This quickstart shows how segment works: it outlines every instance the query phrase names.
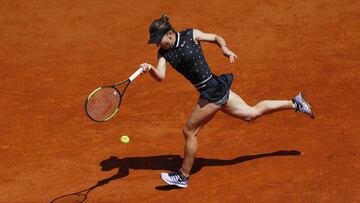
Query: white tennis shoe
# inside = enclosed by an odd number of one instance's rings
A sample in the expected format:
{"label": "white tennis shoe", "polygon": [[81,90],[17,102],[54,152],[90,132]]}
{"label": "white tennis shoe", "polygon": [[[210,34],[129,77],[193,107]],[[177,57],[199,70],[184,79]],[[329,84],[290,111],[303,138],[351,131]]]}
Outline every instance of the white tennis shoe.
{"label": "white tennis shoe", "polygon": [[188,186],[189,178],[185,177],[181,172],[180,169],[179,171],[167,173],[161,173],[160,176],[163,181],[170,185],[175,185],[179,187],[184,188]]}
{"label": "white tennis shoe", "polygon": [[308,115],[312,118],[314,119],[315,117],[310,104],[305,97],[305,95],[304,94],[300,92],[299,94],[295,96],[292,100],[295,105],[295,111],[299,111],[304,113]]}

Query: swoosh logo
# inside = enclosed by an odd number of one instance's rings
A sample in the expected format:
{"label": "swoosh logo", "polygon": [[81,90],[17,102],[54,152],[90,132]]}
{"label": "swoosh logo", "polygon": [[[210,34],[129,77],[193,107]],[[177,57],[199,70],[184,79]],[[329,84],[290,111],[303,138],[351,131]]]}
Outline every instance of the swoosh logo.
{"label": "swoosh logo", "polygon": [[179,45],[182,47],[185,45],[186,41],[184,41],[183,44]]}

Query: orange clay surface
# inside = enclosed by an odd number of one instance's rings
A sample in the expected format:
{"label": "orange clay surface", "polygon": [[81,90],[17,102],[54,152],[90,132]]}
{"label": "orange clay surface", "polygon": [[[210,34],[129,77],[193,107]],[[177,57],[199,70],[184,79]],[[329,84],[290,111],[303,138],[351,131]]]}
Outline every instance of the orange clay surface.
{"label": "orange clay surface", "polygon": [[[307,202],[360,202],[360,140],[359,136],[360,114],[360,2],[355,0],[278,1],[274,0],[216,1],[127,1],[3,0],[0,5],[0,110],[0,202],[49,202],[59,197],[95,186],[88,194],[86,202]],[[127,78],[143,61],[156,65],[156,45],[147,45],[149,24],[165,12],[170,16],[170,22],[179,31],[188,28],[197,28],[205,32],[215,33],[226,39],[228,46],[240,57],[236,63],[230,64],[215,44],[201,43],[208,62],[215,74],[231,72],[235,75],[232,89],[252,106],[264,99],[290,99],[300,91],[305,92],[317,115],[315,121],[301,113],[284,111],[268,115],[250,123],[219,113],[198,134],[200,146],[188,189],[177,189],[165,185],[159,178],[160,172],[180,167],[184,144],[182,129],[198,98],[198,93],[185,79],[168,65],[166,79],[159,83],[152,79],[149,74],[140,76],[127,90],[119,114],[111,120],[101,124],[90,121],[84,113],[84,99],[97,86],[115,83]],[[130,144],[121,144],[118,137],[125,134],[131,138]]]}

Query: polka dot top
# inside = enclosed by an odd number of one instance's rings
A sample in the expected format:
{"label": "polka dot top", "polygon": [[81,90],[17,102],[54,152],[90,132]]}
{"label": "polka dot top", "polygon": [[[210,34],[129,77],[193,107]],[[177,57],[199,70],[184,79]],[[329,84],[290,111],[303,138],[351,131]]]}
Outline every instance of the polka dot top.
{"label": "polka dot top", "polygon": [[167,62],[169,62],[174,69],[180,73],[193,84],[195,85],[204,81],[212,76],[212,73],[205,59],[201,48],[200,43],[196,43],[193,39],[193,29],[187,29],[184,31],[176,33],[176,40],[174,46],[168,50],[159,49],[158,53],[165,58]]}

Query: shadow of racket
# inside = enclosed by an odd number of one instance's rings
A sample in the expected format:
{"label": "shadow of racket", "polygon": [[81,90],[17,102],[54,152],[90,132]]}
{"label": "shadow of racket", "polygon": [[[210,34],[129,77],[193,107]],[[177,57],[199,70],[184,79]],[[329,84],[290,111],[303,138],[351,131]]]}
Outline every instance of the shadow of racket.
{"label": "shadow of racket", "polygon": [[52,203],[80,203],[85,202],[87,198],[89,193],[96,188],[103,185],[111,181],[109,179],[105,179],[100,181],[95,185],[93,186],[75,193],[67,194],[56,198],[49,202]]}

